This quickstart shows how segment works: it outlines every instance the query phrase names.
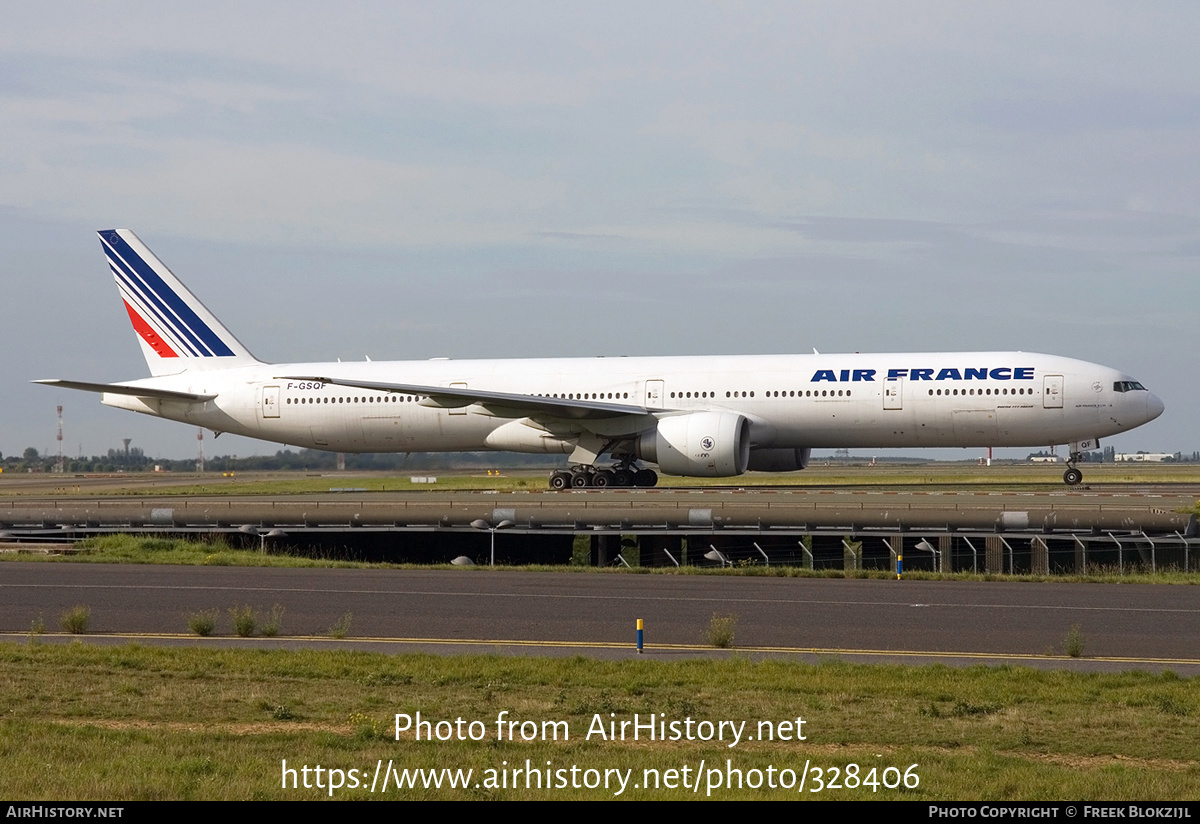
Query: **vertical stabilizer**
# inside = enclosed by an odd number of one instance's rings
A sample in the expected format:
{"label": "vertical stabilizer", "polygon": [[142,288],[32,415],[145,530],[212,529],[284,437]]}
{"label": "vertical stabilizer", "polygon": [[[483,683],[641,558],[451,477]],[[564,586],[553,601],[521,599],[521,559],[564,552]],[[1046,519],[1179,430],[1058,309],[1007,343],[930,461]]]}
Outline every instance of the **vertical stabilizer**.
{"label": "vertical stabilizer", "polygon": [[174,374],[191,369],[216,369],[255,364],[257,360],[237,339],[129,229],[115,229],[98,231],[103,249],[152,375]]}

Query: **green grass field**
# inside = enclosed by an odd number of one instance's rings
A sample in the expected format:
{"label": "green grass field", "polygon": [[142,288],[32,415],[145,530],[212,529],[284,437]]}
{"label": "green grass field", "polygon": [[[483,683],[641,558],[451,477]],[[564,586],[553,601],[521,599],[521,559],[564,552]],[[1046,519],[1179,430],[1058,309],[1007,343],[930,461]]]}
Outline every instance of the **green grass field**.
{"label": "green grass field", "polygon": [[[13,799],[301,799],[329,797],[329,789],[283,789],[283,766],[354,770],[364,785],[381,762],[398,770],[473,770],[467,788],[394,788],[379,797],[423,799],[597,799],[613,797],[615,789],[572,787],[526,788],[521,775],[514,790],[512,768],[576,770],[578,781],[617,769],[629,779],[621,798],[775,798],[959,800],[1189,800],[1200,785],[1200,744],[1195,733],[1200,709],[1200,681],[1165,673],[1085,674],[1017,668],[859,666],[832,660],[815,665],[745,659],[605,662],[583,659],[400,655],[343,652],[117,647],[44,643],[32,635],[29,644],[0,644],[0,698],[6,711],[0,725],[0,795]],[[651,712],[669,721],[746,722],[743,733],[757,737],[759,721],[796,740],[755,741],[645,740],[608,740],[587,734],[596,722],[645,720]],[[483,740],[415,741],[409,731],[394,739],[396,713],[430,720],[479,722]],[[506,721],[531,722],[566,722],[568,740],[525,740],[497,740],[495,721],[504,711]],[[700,788],[633,788],[648,777],[683,779],[685,766]],[[792,789],[745,786],[757,776],[766,782],[771,771],[779,783],[792,771]],[[895,784],[906,771],[917,786],[875,789],[888,769],[887,782]],[[336,790],[334,798],[372,798],[363,786]],[[728,767],[742,771],[743,788],[728,788]],[[807,763],[806,791],[798,793],[798,780]],[[841,785],[813,792],[820,781]]]}
{"label": "green grass field", "polygon": [[[547,470],[516,470],[490,476],[485,470],[441,472],[431,470],[402,475],[361,472],[289,473],[241,473],[234,476],[138,473],[97,480],[64,478],[49,489],[60,494],[133,495],[274,495],[328,493],[330,489],[351,487],[372,492],[397,491],[424,491],[433,492],[481,490],[547,492]],[[772,486],[811,487],[844,486],[956,487],[964,485],[994,489],[1062,490],[1062,464],[997,464],[988,468],[967,462],[908,464],[885,463],[874,466],[857,463],[836,463],[828,465],[819,462],[798,473],[750,473],[732,478],[660,478],[660,487],[689,488],[720,486],[738,488]],[[1097,464],[1083,466],[1087,486],[1101,487],[1114,484],[1200,484],[1200,464]],[[24,495],[22,480],[38,487],[27,494],[45,494],[46,475],[19,477],[5,476],[4,495]],[[436,483],[412,483],[411,476],[438,478]]]}

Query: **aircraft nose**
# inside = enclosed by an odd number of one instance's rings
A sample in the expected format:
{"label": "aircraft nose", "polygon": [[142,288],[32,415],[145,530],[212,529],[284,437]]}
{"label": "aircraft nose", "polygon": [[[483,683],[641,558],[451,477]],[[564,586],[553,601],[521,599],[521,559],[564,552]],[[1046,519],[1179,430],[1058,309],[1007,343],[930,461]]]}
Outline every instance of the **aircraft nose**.
{"label": "aircraft nose", "polygon": [[1161,415],[1165,409],[1164,403],[1154,393],[1149,393],[1147,400],[1147,421],[1155,419]]}

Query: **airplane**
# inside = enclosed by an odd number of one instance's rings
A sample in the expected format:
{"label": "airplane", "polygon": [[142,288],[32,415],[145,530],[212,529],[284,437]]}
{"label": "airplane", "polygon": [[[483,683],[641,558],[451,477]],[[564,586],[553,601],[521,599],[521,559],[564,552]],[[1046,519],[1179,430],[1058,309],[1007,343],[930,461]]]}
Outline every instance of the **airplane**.
{"label": "airplane", "polygon": [[550,474],[551,489],[654,486],[659,478],[648,462],[667,475],[712,478],[738,476],[748,471],[789,472],[806,468],[813,448],[1022,447],[1069,444],[1065,483],[1078,486],[1084,478],[1076,463],[1104,437],[1126,432],[1161,416],[1165,404],[1131,376],[1110,368],[1065,357],[1019,352],[847,354],[587,358],[306,363],[267,363],[256,358],[129,229],[98,231],[102,249],[153,377],[116,383],[47,379],[35,383],[100,393],[103,404],[206,428],[299,447],[342,452],[442,452],[490,450],[567,455],[571,467]]}

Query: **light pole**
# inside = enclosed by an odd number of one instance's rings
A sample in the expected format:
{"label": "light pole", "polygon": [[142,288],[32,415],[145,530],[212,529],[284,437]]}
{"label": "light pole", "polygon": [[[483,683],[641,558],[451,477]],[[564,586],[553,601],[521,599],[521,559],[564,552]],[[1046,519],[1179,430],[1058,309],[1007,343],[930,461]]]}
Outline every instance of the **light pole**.
{"label": "light pole", "polygon": [[286,537],[287,533],[281,529],[275,528],[268,530],[257,528],[250,524],[244,524],[238,528],[238,531],[248,535],[255,536],[260,538],[260,552],[265,554],[265,539],[269,537],[273,538]]}
{"label": "light pole", "polygon": [[497,530],[506,529],[516,526],[515,521],[508,519],[501,520],[494,526],[484,519],[476,519],[469,524],[474,528],[489,531],[490,535],[490,566],[494,566],[495,534]]}
{"label": "light pole", "polygon": [[930,552],[933,559],[934,572],[938,572],[942,571],[941,552],[926,539],[923,539],[914,547],[918,550]]}

